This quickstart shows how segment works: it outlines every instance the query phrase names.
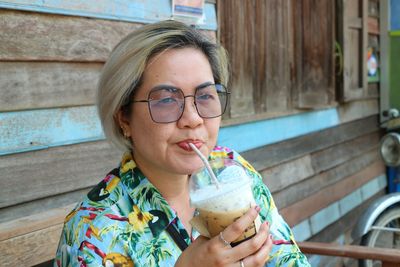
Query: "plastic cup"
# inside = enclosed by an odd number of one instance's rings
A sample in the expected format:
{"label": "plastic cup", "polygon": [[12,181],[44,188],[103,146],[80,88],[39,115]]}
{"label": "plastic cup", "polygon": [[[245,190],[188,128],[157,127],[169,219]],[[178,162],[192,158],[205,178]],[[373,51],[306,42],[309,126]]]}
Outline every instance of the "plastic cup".
{"label": "plastic cup", "polygon": [[[248,176],[245,170],[240,164],[233,160],[224,158],[208,162],[218,180],[218,188],[205,167],[192,174],[190,180],[190,195],[191,205],[195,207],[198,213],[197,222],[197,228],[201,234],[212,237],[217,235],[248,211],[251,207],[256,205],[252,192],[252,178]],[[250,238],[256,234],[260,226],[260,220],[259,216],[245,231],[242,236],[232,242],[230,246],[234,246]],[[201,233],[205,231],[198,228],[205,228],[207,232]]]}

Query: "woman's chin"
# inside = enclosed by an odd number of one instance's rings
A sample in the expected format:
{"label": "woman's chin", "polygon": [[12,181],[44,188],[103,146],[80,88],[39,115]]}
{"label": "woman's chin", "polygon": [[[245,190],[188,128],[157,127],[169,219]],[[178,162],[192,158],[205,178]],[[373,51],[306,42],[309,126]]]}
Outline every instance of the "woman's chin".
{"label": "woman's chin", "polygon": [[182,161],[180,165],[175,167],[179,173],[187,175],[190,175],[204,166],[201,160],[199,159],[195,159],[197,160],[192,160]]}

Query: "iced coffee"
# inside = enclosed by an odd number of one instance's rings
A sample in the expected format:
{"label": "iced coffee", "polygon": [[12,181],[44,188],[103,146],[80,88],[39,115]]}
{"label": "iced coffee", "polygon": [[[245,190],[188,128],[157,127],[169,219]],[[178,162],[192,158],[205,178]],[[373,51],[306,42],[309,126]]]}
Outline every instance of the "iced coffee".
{"label": "iced coffee", "polygon": [[[252,180],[241,165],[230,159],[219,159],[210,162],[213,171],[218,180],[218,186],[213,182],[207,169],[203,168],[191,176],[190,183],[190,193],[191,205],[195,206],[198,213],[197,221],[205,227],[206,233],[199,232],[212,238],[217,235],[248,211],[255,203],[252,191]],[[258,216],[254,223],[248,227],[241,237],[230,244],[234,246],[254,236],[258,230],[260,225],[260,220]]]}

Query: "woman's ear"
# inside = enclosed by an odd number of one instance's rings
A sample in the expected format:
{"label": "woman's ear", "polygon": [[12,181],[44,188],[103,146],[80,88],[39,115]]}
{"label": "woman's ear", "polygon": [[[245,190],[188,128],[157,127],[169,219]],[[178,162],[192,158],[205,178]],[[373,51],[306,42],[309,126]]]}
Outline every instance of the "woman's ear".
{"label": "woman's ear", "polygon": [[116,118],[118,123],[125,138],[129,138],[131,135],[131,129],[129,120],[121,109],[116,113]]}

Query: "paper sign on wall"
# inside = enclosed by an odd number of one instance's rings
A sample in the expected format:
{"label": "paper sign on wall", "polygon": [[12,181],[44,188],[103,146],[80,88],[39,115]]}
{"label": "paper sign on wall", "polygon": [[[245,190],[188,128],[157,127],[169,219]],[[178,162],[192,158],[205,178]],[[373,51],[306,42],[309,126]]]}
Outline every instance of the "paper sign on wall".
{"label": "paper sign on wall", "polygon": [[204,0],[173,0],[172,3],[172,14],[174,19],[182,21],[191,24],[203,24],[204,22]]}

